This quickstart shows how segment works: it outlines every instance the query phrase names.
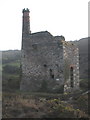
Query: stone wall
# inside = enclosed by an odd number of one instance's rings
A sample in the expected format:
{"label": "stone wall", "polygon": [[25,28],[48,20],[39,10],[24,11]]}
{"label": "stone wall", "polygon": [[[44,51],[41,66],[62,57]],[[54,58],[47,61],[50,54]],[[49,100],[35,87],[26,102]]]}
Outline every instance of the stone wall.
{"label": "stone wall", "polygon": [[39,91],[40,87],[41,89],[42,81],[46,81],[47,83],[47,88],[50,92],[51,89],[51,91],[55,89],[59,89],[60,86],[64,84],[63,67],[63,45],[61,41],[62,38],[63,40],[63,37],[58,37],[60,36],[53,37],[49,32],[45,31],[46,32],[41,32],[30,34],[29,36],[23,37],[23,41],[22,58],[22,79],[20,89],[26,91],[26,90],[31,91]]}
{"label": "stone wall", "polygon": [[[64,81],[65,79],[64,84],[64,90],[65,92],[70,91],[70,92],[76,90],[80,89],[79,88],[79,52],[77,47],[73,44],[72,43],[63,41],[63,50],[64,54],[63,52],[64,66]],[[72,72],[73,78],[71,78],[71,77],[71,69],[73,69],[73,74]],[[72,84],[74,85],[71,85]]]}

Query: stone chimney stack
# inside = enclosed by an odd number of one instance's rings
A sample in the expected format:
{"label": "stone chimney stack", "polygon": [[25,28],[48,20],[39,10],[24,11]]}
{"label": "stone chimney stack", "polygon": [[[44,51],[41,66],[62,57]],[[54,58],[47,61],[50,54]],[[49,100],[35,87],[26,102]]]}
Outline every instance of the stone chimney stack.
{"label": "stone chimney stack", "polygon": [[30,19],[29,14],[30,12],[28,8],[26,9],[24,8],[22,12],[23,13],[22,24],[23,22],[22,30],[22,34],[27,35],[29,35],[31,33],[30,28]]}

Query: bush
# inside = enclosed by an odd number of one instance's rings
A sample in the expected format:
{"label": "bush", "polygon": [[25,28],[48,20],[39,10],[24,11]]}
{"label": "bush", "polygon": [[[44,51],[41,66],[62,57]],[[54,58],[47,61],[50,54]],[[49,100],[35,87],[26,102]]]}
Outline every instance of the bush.
{"label": "bush", "polygon": [[48,101],[48,107],[50,108],[49,111],[51,111],[47,113],[48,115],[47,114],[48,117],[61,118],[80,118],[84,117],[84,118],[88,116],[82,111],[78,109],[74,109],[72,105],[64,103],[64,102],[58,99],[53,99]]}

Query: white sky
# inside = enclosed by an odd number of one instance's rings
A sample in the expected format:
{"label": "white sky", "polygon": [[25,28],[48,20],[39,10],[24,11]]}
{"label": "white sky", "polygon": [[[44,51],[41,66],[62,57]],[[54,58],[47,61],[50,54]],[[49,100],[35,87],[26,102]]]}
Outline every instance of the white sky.
{"label": "white sky", "polygon": [[21,49],[22,31],[22,9],[25,8],[29,8],[30,10],[30,24],[32,33],[42,31],[48,31],[53,35],[62,35],[65,37],[66,41],[71,40],[78,40],[80,39],[88,36],[88,0],[0,0],[0,50],[19,49]]}

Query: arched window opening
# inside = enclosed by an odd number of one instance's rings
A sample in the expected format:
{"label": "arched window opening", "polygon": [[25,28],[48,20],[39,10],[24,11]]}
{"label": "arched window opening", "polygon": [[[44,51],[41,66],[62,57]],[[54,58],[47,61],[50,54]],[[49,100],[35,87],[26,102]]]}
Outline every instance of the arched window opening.
{"label": "arched window opening", "polygon": [[70,67],[70,75],[71,85],[72,89],[74,86],[74,82],[73,79],[74,81],[73,74],[73,67]]}

